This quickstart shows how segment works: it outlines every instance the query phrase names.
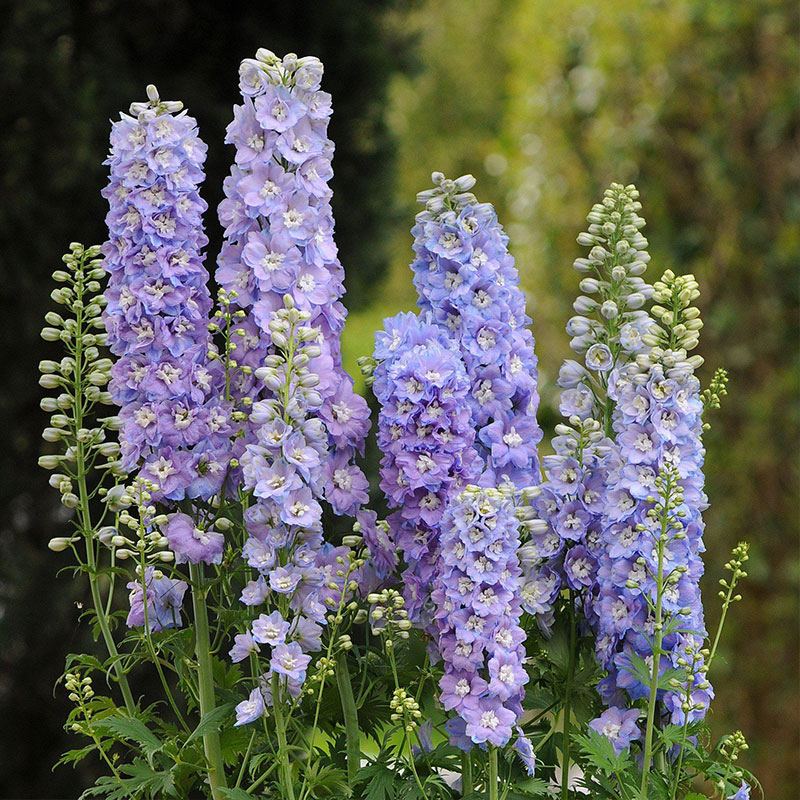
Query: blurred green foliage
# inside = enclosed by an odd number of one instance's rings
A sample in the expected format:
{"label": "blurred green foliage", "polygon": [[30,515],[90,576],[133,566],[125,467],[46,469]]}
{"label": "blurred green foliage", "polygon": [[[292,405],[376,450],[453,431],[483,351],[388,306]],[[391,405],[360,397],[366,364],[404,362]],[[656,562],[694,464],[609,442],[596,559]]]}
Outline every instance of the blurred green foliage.
{"label": "blurred green foliage", "polygon": [[[744,763],[761,777],[767,799],[794,798],[800,785],[798,675],[798,395],[798,280],[800,261],[800,108],[798,86],[800,18],[797,3],[780,0],[600,0],[428,0],[408,17],[418,36],[419,73],[394,79],[389,122],[399,141],[399,202],[410,220],[414,192],[427,186],[430,170],[477,175],[479,198],[494,202],[507,228],[529,298],[541,367],[543,426],[555,422],[553,382],[561,359],[569,355],[563,330],[578,283],[570,264],[580,251],[574,240],[590,207],[610,181],[635,182],[640,190],[653,257],[651,275],[668,268],[697,275],[706,327],[701,342],[706,383],[718,365],[730,369],[731,390],[706,439],[708,454],[707,573],[704,586],[710,628],[717,622],[716,583],[731,547],[744,538],[753,543],[750,577],[729,626],[714,681],[718,695],[711,724],[717,735],[740,727],[752,744]],[[353,358],[370,348],[360,332],[376,327],[380,317],[414,303],[409,274],[410,238],[403,230],[394,242],[394,266],[382,301],[352,320],[360,334],[346,343]]]}

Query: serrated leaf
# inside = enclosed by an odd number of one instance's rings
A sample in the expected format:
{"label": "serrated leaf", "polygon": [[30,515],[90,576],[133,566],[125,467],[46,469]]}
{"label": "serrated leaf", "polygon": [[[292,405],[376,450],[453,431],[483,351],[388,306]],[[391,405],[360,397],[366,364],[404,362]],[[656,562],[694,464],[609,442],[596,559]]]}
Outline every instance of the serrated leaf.
{"label": "serrated leaf", "polygon": [[186,740],[187,744],[207,734],[218,730],[222,726],[226,719],[230,718],[236,703],[230,702],[216,707],[211,711],[204,715],[199,723]]}
{"label": "serrated leaf", "polygon": [[145,755],[151,756],[163,747],[162,741],[140,720],[135,718],[116,715],[92,720],[92,726],[101,730],[105,730],[119,738],[132,740],[140,745]]}
{"label": "serrated leaf", "polygon": [[366,767],[360,769],[356,776],[356,783],[366,783],[368,787],[367,791],[363,796],[363,800],[391,800],[395,795],[393,788],[395,777],[394,771],[379,761],[374,761]]}
{"label": "serrated leaf", "polygon": [[54,766],[56,767],[61,765],[78,762],[84,758],[96,749],[96,745],[92,743],[82,748],[70,750],[64,753]]}

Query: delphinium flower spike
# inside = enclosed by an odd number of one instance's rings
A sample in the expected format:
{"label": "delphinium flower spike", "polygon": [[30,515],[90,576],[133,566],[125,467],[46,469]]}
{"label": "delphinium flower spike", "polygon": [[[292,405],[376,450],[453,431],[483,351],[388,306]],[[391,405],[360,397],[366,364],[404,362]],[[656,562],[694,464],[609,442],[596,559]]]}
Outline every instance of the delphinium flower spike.
{"label": "delphinium flower spike", "polygon": [[[216,279],[224,291],[227,305],[245,312],[232,322],[233,361],[250,369],[237,371],[231,388],[235,397],[252,402],[265,395],[264,386],[253,374],[279,347],[270,329],[274,313],[283,307],[285,294],[291,296],[296,308],[308,313],[307,323],[317,331],[318,352],[310,360],[309,369],[318,379],[315,389],[323,401],[313,413],[326,424],[332,455],[325,463],[327,498],[337,513],[356,513],[360,497],[365,480],[353,465],[354,454],[362,449],[369,424],[366,402],[353,391],[353,381],[342,368],[340,337],[347,311],[341,302],[344,274],[333,237],[334,223],[330,204],[333,142],[326,136],[331,109],[331,96],[319,88],[324,69],[318,58],[289,54],[282,59],[262,47],[253,59],[245,59],[240,66],[240,86],[243,102],[234,108],[234,119],[228,127],[226,141],[236,146],[235,162],[224,185],[225,197],[219,207],[219,219],[225,230],[225,242],[219,257]],[[250,429],[244,441],[256,438]]]}
{"label": "delphinium flower spike", "polygon": [[418,193],[417,200],[425,205],[413,228],[415,260],[412,264],[420,308],[445,330],[462,355],[470,382],[469,402],[482,466],[482,479],[488,486],[509,479],[520,488],[539,482],[537,446],[543,436],[535,418],[539,399],[537,387],[537,361],[523,294],[514,261],[507,248],[508,239],[491,204],[479,203],[471,191],[476,181],[470,174],[450,181],[440,173],[433,173],[434,188]]}
{"label": "delphinium flower spike", "polygon": [[[601,536],[605,546],[598,571],[598,597],[595,605],[598,629],[598,658],[610,674],[599,686],[604,699],[613,706],[645,698],[648,708],[645,748],[645,773],[649,767],[653,720],[664,718],[675,724],[702,719],[713,696],[704,661],[705,628],[699,582],[703,572],[703,512],[708,504],[704,490],[702,429],[703,399],[695,369],[702,364],[702,357],[687,353],[697,345],[701,322],[693,303],[700,294],[693,276],[675,276],[669,269],[655,286],[653,314],[662,321],[642,337],[647,348],[634,362],[610,375],[609,396],[614,404],[615,445],[608,458],[608,482]],[[689,692],[678,680],[673,688],[658,688],[658,677],[669,668],[685,674]],[[636,666],[644,658],[651,673],[645,677]]]}
{"label": "delphinium flower spike", "polygon": [[517,551],[519,542],[514,485],[507,483],[498,488],[467,487],[449,504],[442,522],[441,567],[437,579],[438,610],[436,616],[439,628],[438,645],[444,664],[440,699],[444,708],[458,713],[447,724],[453,743],[468,751],[473,745],[501,747],[508,743],[522,714],[521,704],[528,675],[523,665],[525,634],[519,623],[521,612]]}
{"label": "delphinium flower spike", "polygon": [[148,86],[148,102],[137,103],[111,127],[110,182],[103,192],[111,207],[106,219],[110,238],[103,247],[104,266],[110,274],[104,318],[110,348],[118,358],[112,370],[111,394],[120,407],[123,466],[128,473],[140,466],[142,474],[154,483],[153,496],[155,500],[178,501],[188,496],[207,499],[220,489],[227,465],[229,417],[225,406],[214,396],[220,368],[206,358],[211,345],[208,328],[211,303],[202,251],[207,243],[201,217],[207,206],[198,193],[207,146],[199,139],[196,121],[175,101],[161,101],[154,86]]}
{"label": "delphinium flower spike", "polygon": [[[62,504],[73,514],[73,535],[55,537],[49,541],[50,550],[59,552],[70,549],[78,562],[85,567],[97,624],[113,664],[112,668],[129,714],[134,714],[135,704],[113,635],[106,602],[101,597],[101,585],[107,577],[112,588],[115,575],[100,561],[109,527],[103,527],[109,514],[118,510],[117,501],[124,493],[119,485],[107,487],[111,480],[118,480],[122,473],[119,443],[107,438],[119,429],[122,420],[116,415],[100,416],[97,411],[114,403],[106,387],[110,378],[112,363],[103,350],[107,337],[101,316],[106,301],[101,290],[101,281],[105,277],[99,246],[88,247],[73,242],[63,259],[65,268],[54,271],[53,278],[59,284],[50,297],[61,306],[60,313],[48,311],[42,336],[46,341],[61,343],[63,358],[40,362],[40,386],[58,393],[41,401],[41,408],[52,415],[42,437],[58,451],[41,456],[39,465],[52,471],[49,483],[60,492]],[[102,510],[97,517],[90,499],[93,494],[104,499]]]}
{"label": "delphinium flower spike", "polygon": [[583,293],[574,303],[576,314],[566,323],[572,349],[583,357],[583,364],[567,359],[560,370],[558,384],[561,389],[559,409],[566,421],[558,424],[552,444],[555,453],[542,459],[545,476],[541,494],[531,502],[534,512],[548,527],[527,539],[520,554],[526,576],[523,589],[524,606],[546,630],[552,622],[552,604],[562,584],[583,602],[586,618],[593,620],[597,561],[603,549],[600,540],[600,518],[607,489],[605,457],[609,447],[611,402],[608,396],[608,375],[647,349],[642,340],[652,320],[642,307],[654,290],[642,278],[650,258],[641,230],[645,223],[635,187],[612,184],[588,215],[589,229],[578,237],[578,243],[591,248],[587,258],[577,258],[573,267],[584,276],[579,284]]}
{"label": "delphinium flower spike", "polygon": [[[468,403],[470,384],[461,356],[442,327],[432,323],[426,314],[403,313],[384,321],[384,330],[376,335],[374,383],[373,389],[380,406],[378,426],[378,445],[383,455],[381,462],[381,486],[391,506],[397,509],[387,520],[393,545],[401,552],[407,565],[403,575],[406,609],[412,622],[430,623],[430,607],[421,621],[420,614],[429,599],[433,578],[439,568],[440,543],[439,538],[440,523],[450,498],[478,476],[479,462],[475,447],[475,435]],[[384,548],[376,548],[375,559],[380,558]]]}

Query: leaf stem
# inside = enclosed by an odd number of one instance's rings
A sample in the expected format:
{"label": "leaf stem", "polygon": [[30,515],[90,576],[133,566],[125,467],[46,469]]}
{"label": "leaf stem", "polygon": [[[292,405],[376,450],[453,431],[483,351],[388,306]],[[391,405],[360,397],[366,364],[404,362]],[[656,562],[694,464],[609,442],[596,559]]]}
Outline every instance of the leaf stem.
{"label": "leaf stem", "polygon": [[575,668],[576,630],[576,625],[574,609],[574,592],[570,588],[568,601],[570,626],[569,639],[569,655],[563,714],[562,757],[561,786],[561,798],[566,800],[569,796],[570,731],[571,701],[572,686]]}
{"label": "leaf stem", "polygon": [[489,754],[489,769],[488,788],[489,800],[498,800],[499,778],[498,771],[497,748],[490,745]]}
{"label": "leaf stem", "polygon": [[[215,698],[208,618],[202,564],[190,564],[190,574],[192,582],[192,594],[195,623],[195,647],[198,666],[198,685],[201,720],[215,708]],[[222,800],[223,795],[219,790],[227,787],[218,730],[203,733],[204,750],[208,763],[208,780],[214,800]]]}
{"label": "leaf stem", "polygon": [[284,800],[294,800],[295,796],[292,780],[291,766],[288,756],[288,746],[281,702],[280,684],[276,672],[272,679],[273,713],[274,713],[278,743],[278,757],[280,781]]}
{"label": "leaf stem", "polygon": [[341,702],[345,726],[346,742],[347,768],[348,781],[352,787],[355,780],[360,765],[360,733],[358,716],[347,661],[347,653],[344,649],[337,654],[336,676]]}

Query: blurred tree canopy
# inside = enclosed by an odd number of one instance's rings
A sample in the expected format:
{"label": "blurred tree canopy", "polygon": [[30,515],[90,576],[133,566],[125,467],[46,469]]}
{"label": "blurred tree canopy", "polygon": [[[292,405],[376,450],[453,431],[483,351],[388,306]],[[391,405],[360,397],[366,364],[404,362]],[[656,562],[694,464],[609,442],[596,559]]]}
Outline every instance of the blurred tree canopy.
{"label": "blurred tree canopy", "polygon": [[[408,18],[419,35],[420,72],[394,78],[389,121],[398,138],[403,201],[427,185],[432,168],[453,176],[473,171],[480,199],[494,202],[507,229],[529,298],[541,367],[542,425],[555,422],[553,383],[561,360],[569,355],[564,328],[579,281],[570,264],[581,251],[575,242],[591,206],[611,181],[635,182],[640,190],[652,252],[651,277],[668,267],[698,276],[705,326],[701,343],[706,381],[718,365],[729,369],[732,387],[706,438],[708,453],[707,573],[704,586],[709,627],[717,624],[716,583],[731,547],[744,538],[753,544],[750,577],[724,639],[724,651],[713,678],[718,696],[711,724],[718,735],[740,726],[751,742],[746,761],[763,782],[766,798],[793,798],[800,783],[798,752],[798,493],[798,260],[800,256],[800,105],[798,101],[800,14],[797,4],[783,0],[604,0],[592,3],[581,0],[430,0]],[[391,282],[394,303],[413,304],[408,270],[410,239],[403,231],[396,240]],[[354,324],[374,328],[376,314],[370,310]]]}

